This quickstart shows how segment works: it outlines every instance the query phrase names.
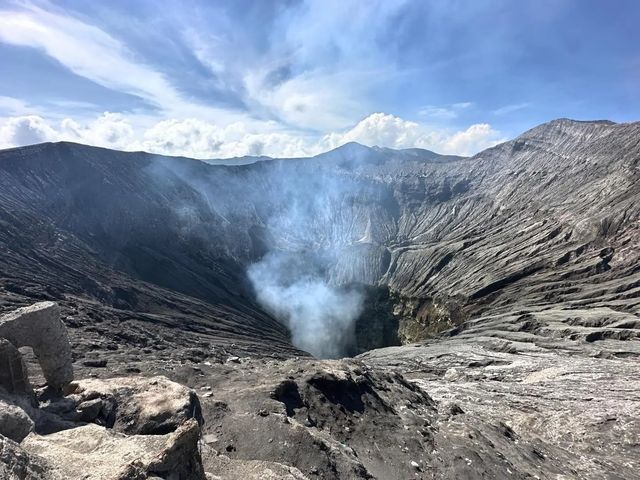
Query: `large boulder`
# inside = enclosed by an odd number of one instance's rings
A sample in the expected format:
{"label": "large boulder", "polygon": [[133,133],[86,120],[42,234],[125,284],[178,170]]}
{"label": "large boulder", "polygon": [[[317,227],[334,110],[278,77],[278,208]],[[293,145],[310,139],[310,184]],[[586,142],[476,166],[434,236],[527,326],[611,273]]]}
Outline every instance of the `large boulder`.
{"label": "large boulder", "polygon": [[34,423],[25,410],[15,404],[7,402],[0,398],[0,435],[4,436],[16,442],[21,442],[34,428]]}
{"label": "large boulder", "polygon": [[32,348],[38,360],[47,383],[52,389],[60,391],[73,379],[72,353],[67,330],[60,318],[60,311],[58,305],[53,302],[42,302],[19,309],[0,317],[0,337],[7,340],[16,347],[28,346]]}
{"label": "large boulder", "polygon": [[95,480],[139,480],[156,477],[180,480],[202,480],[206,478],[202,468],[198,446],[200,430],[197,421],[191,419],[183,424],[175,431],[166,435],[139,435],[127,436],[93,424],[67,430],[44,436],[31,435],[25,439],[21,446],[30,454],[44,458],[51,467],[52,478]]}
{"label": "large boulder", "polygon": [[[23,480],[54,480],[82,478],[86,480],[138,480],[156,478],[183,480],[205,480],[199,449],[200,426],[203,422],[199,400],[195,392],[164,377],[144,378],[118,378],[106,380],[92,379],[74,382],[70,344],[66,329],[60,318],[58,306],[50,301],[19,309],[0,318],[0,479]],[[35,402],[22,356],[18,349],[21,345],[31,347],[38,359],[48,386],[39,397],[40,402]]]}
{"label": "large boulder", "polygon": [[158,435],[172,432],[193,417],[199,424],[203,423],[199,399],[194,391],[182,385],[171,381],[165,377],[159,376],[150,378],[127,377],[107,379],[85,379],[74,383],[69,387],[75,391],[64,400],[72,400],[79,415],[78,420],[97,423],[127,434]]}

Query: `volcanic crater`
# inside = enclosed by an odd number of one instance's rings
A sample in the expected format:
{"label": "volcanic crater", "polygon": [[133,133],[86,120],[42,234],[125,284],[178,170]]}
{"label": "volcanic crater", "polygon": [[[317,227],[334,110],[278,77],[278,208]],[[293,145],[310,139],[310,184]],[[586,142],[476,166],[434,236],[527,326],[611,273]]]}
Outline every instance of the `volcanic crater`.
{"label": "volcanic crater", "polygon": [[[248,159],[240,165],[103,149],[61,141],[0,151],[0,313],[44,301],[55,302],[68,333],[75,376],[97,382],[83,388],[106,389],[100,382],[127,376],[145,380],[163,376],[196,392],[202,409],[197,425],[163,430],[161,435],[190,435],[198,429],[200,454],[188,478],[386,479],[391,478],[639,478],[640,398],[640,123],[583,122],[559,118],[471,157],[444,156],[423,149],[396,150],[351,144],[309,159]],[[10,446],[34,456],[29,478],[56,479],[52,459],[37,460],[53,446],[75,449],[60,425],[45,432],[35,423],[29,440]],[[36,356],[25,355],[39,402],[48,403]],[[121,403],[120,388],[144,388],[127,384],[104,396]],[[0,455],[0,473],[12,471]]]}

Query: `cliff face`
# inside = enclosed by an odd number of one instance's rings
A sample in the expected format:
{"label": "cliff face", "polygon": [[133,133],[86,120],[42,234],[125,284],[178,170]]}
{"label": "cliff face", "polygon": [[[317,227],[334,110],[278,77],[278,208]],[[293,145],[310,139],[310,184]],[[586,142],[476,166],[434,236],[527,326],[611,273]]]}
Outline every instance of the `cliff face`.
{"label": "cliff face", "polygon": [[[289,356],[298,352],[291,346],[286,328],[265,313],[248,296],[242,296],[243,270],[230,256],[219,255],[220,249],[207,248],[199,229],[188,234],[188,215],[180,216],[180,205],[191,202],[194,209],[202,207],[202,200],[183,182],[168,180],[160,186],[147,171],[154,158],[144,154],[127,154],[71,144],[46,144],[0,152],[0,284],[3,310],[28,304],[35,299],[58,300],[71,333],[78,363],[90,352],[97,356],[109,354],[119,369],[140,369],[130,359],[144,349],[145,359],[172,365],[193,353],[215,344],[222,354],[231,344],[238,351]],[[202,229],[216,229],[216,219],[202,223]],[[206,169],[205,163],[184,160],[187,164]]]}
{"label": "cliff face", "polygon": [[630,312],[638,312],[637,283],[639,192],[640,124],[618,125],[558,120],[536,128],[511,141],[481,153],[450,168],[465,180],[466,191],[442,202],[426,203],[404,211],[399,220],[399,238],[407,238],[407,245],[392,245],[392,266],[382,279],[394,289],[412,297],[447,295],[460,298],[467,316],[517,309],[521,306],[565,305],[570,307],[608,305]]}

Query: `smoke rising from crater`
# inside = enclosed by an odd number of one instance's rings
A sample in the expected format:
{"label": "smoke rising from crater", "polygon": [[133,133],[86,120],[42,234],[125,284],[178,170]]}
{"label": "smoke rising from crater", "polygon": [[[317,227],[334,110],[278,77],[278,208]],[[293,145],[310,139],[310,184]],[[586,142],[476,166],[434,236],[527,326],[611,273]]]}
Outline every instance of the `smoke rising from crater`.
{"label": "smoke rising from crater", "polygon": [[248,267],[248,275],[254,286],[258,300],[269,312],[288,326],[292,336],[292,344],[320,358],[338,358],[345,355],[355,342],[355,321],[362,311],[363,297],[361,293],[353,289],[343,288],[331,285],[310,267],[309,259],[303,260],[282,252],[270,252],[262,260]]}
{"label": "smoke rising from crater", "polygon": [[[391,199],[381,184],[359,176],[355,170],[380,159],[381,152],[357,145],[348,145],[338,150],[309,160],[280,160],[239,167],[205,167],[199,162],[177,165],[169,159],[153,169],[156,180],[166,183],[164,188],[178,193],[174,207],[184,238],[197,238],[215,254],[217,246],[210,243],[211,239],[220,238],[226,255],[236,260],[238,267],[244,266],[256,301],[269,313],[289,328],[294,345],[318,357],[333,358],[353,354],[356,347],[355,324],[363,309],[364,293],[351,285],[375,281],[375,274],[368,271],[364,255],[376,250],[372,216],[388,216]],[[190,188],[184,189],[181,182],[187,182]]]}

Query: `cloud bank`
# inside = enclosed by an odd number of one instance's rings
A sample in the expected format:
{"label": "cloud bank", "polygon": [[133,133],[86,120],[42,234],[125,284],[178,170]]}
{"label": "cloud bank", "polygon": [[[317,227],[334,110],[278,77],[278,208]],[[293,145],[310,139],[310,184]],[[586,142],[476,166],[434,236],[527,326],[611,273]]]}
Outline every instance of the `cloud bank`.
{"label": "cloud bank", "polygon": [[[194,16],[189,8],[168,5],[159,10],[153,1],[87,9],[84,5],[23,0],[0,6],[0,52],[17,67],[0,81],[4,96],[0,96],[0,148],[46,141],[67,140],[112,148],[205,158],[223,158],[248,155],[286,157],[315,155],[350,141],[393,148],[423,147],[442,153],[470,155],[503,139],[497,129],[483,122],[485,117],[497,122],[520,107],[503,107],[493,114],[466,91],[455,95],[425,81],[424,75],[434,75],[446,66],[434,57],[425,70],[425,58],[411,47],[427,48],[426,59],[435,55],[428,43],[413,37],[423,30],[422,22],[413,23],[419,16],[433,27],[453,13],[442,7],[424,8],[409,2],[376,0],[368,9],[352,1],[274,3],[257,1],[250,9],[232,2],[194,2],[199,14]],[[23,63],[33,70],[20,73]],[[448,84],[456,78],[446,74]]]}
{"label": "cloud bank", "polygon": [[446,154],[470,155],[503,141],[500,133],[487,124],[474,124],[463,130],[455,131],[434,128],[385,113],[374,113],[368,116],[349,129],[328,133],[322,136],[312,135],[306,136],[281,129],[277,124],[268,122],[260,127],[242,122],[235,122],[224,126],[195,118],[162,120],[147,127],[136,126],[123,114],[107,112],[90,121],[81,122],[68,118],[55,121],[36,115],[29,115],[10,117],[0,120],[0,149],[51,141],[70,141],[110,148],[132,151],[142,150],[167,155],[179,155],[203,159],[232,157],[250,155],[256,156],[295,157],[316,155],[349,142],[356,142],[369,146],[379,146],[399,149],[406,148],[423,148]]}

